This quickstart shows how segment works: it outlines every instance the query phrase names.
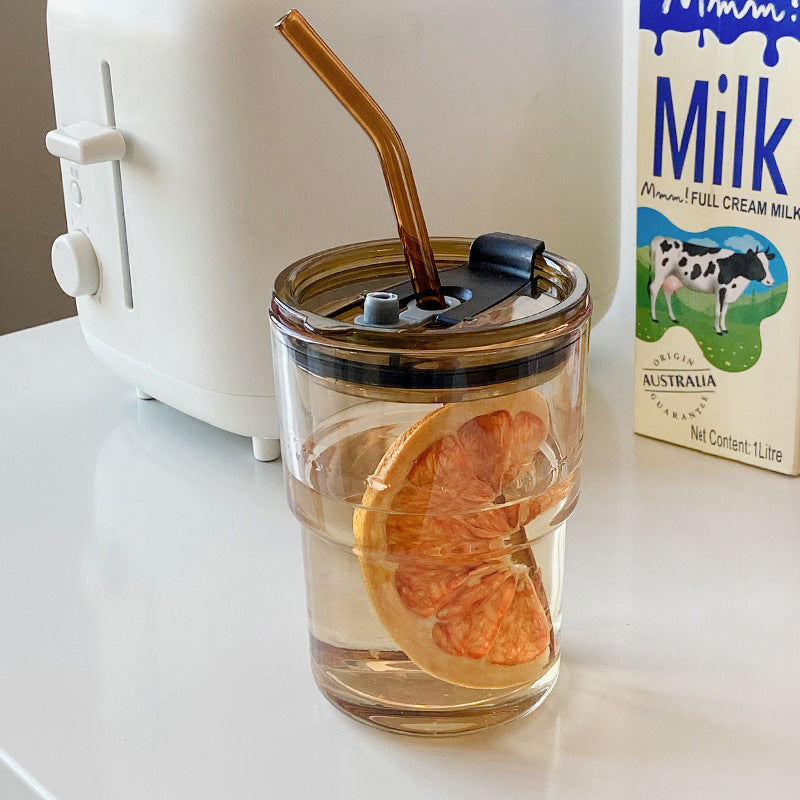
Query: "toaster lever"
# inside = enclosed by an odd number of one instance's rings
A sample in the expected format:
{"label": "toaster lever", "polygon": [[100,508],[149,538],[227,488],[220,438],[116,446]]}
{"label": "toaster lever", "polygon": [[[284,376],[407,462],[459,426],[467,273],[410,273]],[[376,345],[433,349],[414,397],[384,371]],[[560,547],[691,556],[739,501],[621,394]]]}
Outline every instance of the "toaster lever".
{"label": "toaster lever", "polygon": [[48,150],[52,155],[76,163],[86,165],[119,160],[125,155],[126,149],[125,139],[118,130],[86,121],[78,123],[51,131],[46,135],[45,143]]}

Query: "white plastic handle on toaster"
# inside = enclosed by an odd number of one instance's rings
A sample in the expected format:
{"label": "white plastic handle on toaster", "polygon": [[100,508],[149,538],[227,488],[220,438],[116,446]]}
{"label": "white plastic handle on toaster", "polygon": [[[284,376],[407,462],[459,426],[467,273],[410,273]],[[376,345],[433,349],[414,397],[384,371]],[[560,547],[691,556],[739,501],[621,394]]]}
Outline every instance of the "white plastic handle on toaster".
{"label": "white plastic handle on toaster", "polygon": [[87,165],[119,160],[124,157],[126,150],[125,139],[118,130],[86,121],[51,131],[46,135],[45,143],[48,150],[52,155],[78,164]]}

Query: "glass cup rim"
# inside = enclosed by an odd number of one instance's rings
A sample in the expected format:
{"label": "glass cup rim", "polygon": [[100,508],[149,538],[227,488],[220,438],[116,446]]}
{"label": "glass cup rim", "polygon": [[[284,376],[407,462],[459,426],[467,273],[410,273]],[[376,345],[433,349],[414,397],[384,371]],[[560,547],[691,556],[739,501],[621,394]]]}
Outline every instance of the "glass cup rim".
{"label": "glass cup rim", "polygon": [[[541,341],[556,339],[577,329],[592,314],[588,278],[576,264],[547,250],[536,262],[553,279],[559,279],[565,283],[565,296],[545,313],[508,322],[484,323],[478,327],[463,324],[448,328],[383,329],[351,322],[344,323],[318,313],[304,302],[311,294],[315,280],[328,281],[336,288],[353,285],[358,272],[378,266],[389,280],[391,275],[404,279],[407,274],[400,239],[377,239],[342,245],[312,254],[298,260],[281,271],[276,278],[269,313],[271,320],[287,334],[320,344],[328,343],[354,350],[388,349],[397,352],[415,352],[422,348],[440,353],[496,347],[499,343],[511,348],[535,339]],[[465,263],[472,240],[464,237],[432,237],[431,242],[436,255],[444,259],[446,266],[440,274],[446,280],[447,268]],[[326,273],[325,266],[344,262],[351,262],[348,273],[338,276],[338,280]]]}

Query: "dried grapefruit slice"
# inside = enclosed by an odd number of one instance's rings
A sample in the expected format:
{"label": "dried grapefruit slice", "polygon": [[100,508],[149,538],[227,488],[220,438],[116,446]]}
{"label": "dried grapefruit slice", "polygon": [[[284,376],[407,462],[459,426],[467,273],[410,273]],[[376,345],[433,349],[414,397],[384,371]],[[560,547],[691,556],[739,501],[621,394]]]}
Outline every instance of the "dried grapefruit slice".
{"label": "dried grapefruit slice", "polygon": [[448,682],[475,688],[502,688],[530,682],[540,676],[552,656],[550,615],[535,562],[522,563],[512,554],[523,526],[567,495],[566,483],[557,485],[542,495],[509,502],[503,492],[533,461],[549,430],[549,412],[546,400],[533,389],[512,395],[442,406],[417,422],[394,441],[369,479],[361,507],[354,513],[354,533],[365,584],[375,610],[398,646],[422,669]]}

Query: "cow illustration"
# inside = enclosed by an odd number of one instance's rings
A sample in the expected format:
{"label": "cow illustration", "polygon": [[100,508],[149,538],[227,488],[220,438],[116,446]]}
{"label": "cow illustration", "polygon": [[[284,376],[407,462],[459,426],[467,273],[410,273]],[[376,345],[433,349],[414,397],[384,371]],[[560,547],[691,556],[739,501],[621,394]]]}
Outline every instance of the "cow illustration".
{"label": "cow illustration", "polygon": [[752,250],[742,253],[727,249],[708,247],[685,242],[670,237],[658,236],[651,241],[650,254],[653,276],[649,288],[652,320],[657,322],[656,311],[656,301],[659,290],[663,290],[671,321],[677,322],[671,304],[672,294],[683,286],[698,292],[715,294],[715,332],[720,335],[727,332],[726,319],[728,307],[739,298],[753,279],[771,287],[774,281],[769,269],[769,263],[776,255],[768,251]]}

